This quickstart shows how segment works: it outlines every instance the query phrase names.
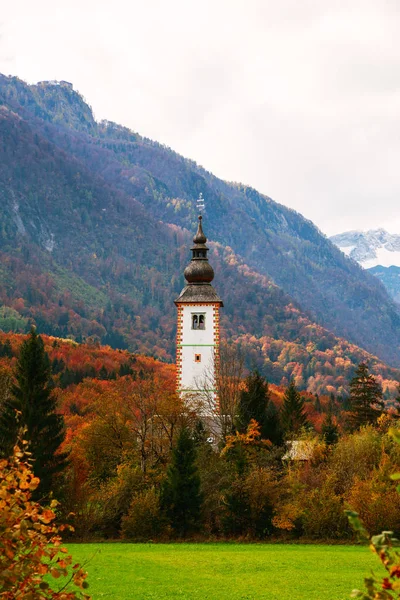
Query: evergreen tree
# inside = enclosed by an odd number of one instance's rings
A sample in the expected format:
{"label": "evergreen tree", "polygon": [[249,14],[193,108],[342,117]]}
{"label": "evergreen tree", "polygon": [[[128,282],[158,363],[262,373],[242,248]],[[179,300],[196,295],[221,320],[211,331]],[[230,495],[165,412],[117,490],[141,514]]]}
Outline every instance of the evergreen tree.
{"label": "evergreen tree", "polygon": [[222,524],[225,535],[235,535],[233,536],[243,535],[250,528],[251,522],[251,510],[248,491],[246,488],[243,477],[237,476],[224,496],[224,503],[225,509]]}
{"label": "evergreen tree", "polygon": [[378,417],[382,414],[384,407],[382,388],[373,375],[369,373],[368,366],[364,363],[360,363],[357,368],[355,374],[350,383],[350,405],[351,409],[350,424],[353,429],[357,429],[364,425],[375,423]]}
{"label": "evergreen tree", "polygon": [[328,406],[328,412],[331,412],[332,414],[337,413],[336,406],[335,397],[333,393],[331,392],[329,401]]}
{"label": "evergreen tree", "polygon": [[322,424],[322,435],[324,440],[327,445],[332,445],[338,442],[339,435],[339,430],[337,424],[333,420],[332,416],[332,412],[329,410]]}
{"label": "evergreen tree", "polygon": [[282,439],[280,423],[278,411],[270,398],[270,394],[268,386],[268,382],[256,369],[250,373],[246,379],[246,389],[241,392],[238,407],[238,414],[236,424],[238,431],[244,433],[253,418],[260,426],[261,435],[262,439],[269,439],[272,443],[279,444]]}
{"label": "evergreen tree", "polygon": [[316,412],[321,413],[322,409],[320,399],[318,394],[315,394],[314,408]]}
{"label": "evergreen tree", "polygon": [[34,475],[40,478],[40,484],[35,494],[37,498],[47,496],[51,492],[54,475],[62,470],[66,465],[67,454],[57,452],[65,437],[64,420],[62,416],[56,413],[56,400],[52,394],[50,362],[42,340],[33,327],[29,336],[22,346],[15,373],[15,382],[11,389],[11,396],[3,405],[0,415],[0,456],[5,457],[9,456],[16,442],[19,428],[26,427],[25,439],[29,442],[29,450],[32,454]]}
{"label": "evergreen tree", "polygon": [[167,471],[167,475],[161,490],[161,506],[173,529],[181,537],[199,529],[200,512],[202,499],[200,491],[200,480],[196,464],[196,454],[195,443],[187,428],[182,428],[172,453],[172,461]]}
{"label": "evergreen tree", "polygon": [[396,411],[395,415],[393,415],[397,418],[400,418],[400,383],[397,388],[397,395],[394,401],[394,407]]}
{"label": "evergreen tree", "polygon": [[107,380],[108,378],[108,372],[105,366],[106,365],[102,365],[102,366],[99,372],[99,379],[103,380]]}
{"label": "evergreen tree", "polygon": [[307,427],[309,424],[305,413],[304,402],[303,398],[296,387],[293,378],[285,392],[283,405],[281,413],[281,420],[283,431],[286,437],[292,437],[299,434],[303,428]]}
{"label": "evergreen tree", "polygon": [[9,339],[6,339],[4,345],[0,343],[0,356],[3,357],[12,358],[13,354],[12,351],[12,347]]}
{"label": "evergreen tree", "polygon": [[266,412],[266,418],[264,426],[261,430],[261,435],[262,439],[270,440],[273,444],[280,446],[283,442],[283,433],[281,423],[280,414],[276,406],[272,400],[270,400],[267,405]]}

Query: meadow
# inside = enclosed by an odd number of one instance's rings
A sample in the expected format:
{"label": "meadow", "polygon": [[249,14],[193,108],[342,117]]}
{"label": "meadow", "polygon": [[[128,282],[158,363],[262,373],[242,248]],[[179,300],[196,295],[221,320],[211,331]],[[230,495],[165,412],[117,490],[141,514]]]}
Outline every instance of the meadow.
{"label": "meadow", "polygon": [[108,598],[115,600],[170,600],[174,599],[197,600],[343,600],[348,599],[352,590],[363,586],[363,578],[373,570],[378,574],[382,572],[378,561],[367,547],[350,546],[266,544],[161,544],[96,543],[90,544],[68,544],[68,548],[75,560],[82,562],[89,560],[85,568],[88,572],[89,591],[93,599]]}

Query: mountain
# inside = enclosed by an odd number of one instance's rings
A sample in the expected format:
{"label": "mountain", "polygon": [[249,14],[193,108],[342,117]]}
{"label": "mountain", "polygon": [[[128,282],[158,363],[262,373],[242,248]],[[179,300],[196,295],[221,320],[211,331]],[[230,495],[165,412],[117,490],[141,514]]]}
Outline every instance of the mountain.
{"label": "mountain", "polygon": [[377,229],[364,232],[356,230],[343,233],[330,237],[330,240],[341,249],[344,253],[367,269],[380,265],[384,267],[396,266],[400,267],[400,235],[396,234],[391,234],[383,229]]}
{"label": "mountain", "polygon": [[340,248],[344,253],[380,279],[394,300],[400,302],[400,234],[391,234],[383,229],[377,229],[364,232],[355,230],[339,234],[331,237],[330,240]]}
{"label": "mountain", "polygon": [[189,248],[196,221],[196,199],[201,191],[206,200],[205,231],[211,241],[210,260],[216,272],[215,284],[225,303],[222,326],[227,336],[245,348],[251,364],[257,364],[275,384],[294,376],[298,384],[313,391],[344,389],[357,361],[368,359],[375,370],[391,380],[399,378],[398,371],[384,366],[382,360],[397,368],[400,364],[400,311],[380,282],[346,257],[308,220],[247,186],[225,182],[167,148],[112,122],[97,123],[87,102],[66,82],[44,82],[31,86],[14,77],[0,77],[0,303],[0,327],[23,331],[34,321],[41,332],[80,341],[90,339],[119,348],[149,353],[168,361],[173,361],[175,321],[174,299],[183,286],[183,270],[189,259]]}

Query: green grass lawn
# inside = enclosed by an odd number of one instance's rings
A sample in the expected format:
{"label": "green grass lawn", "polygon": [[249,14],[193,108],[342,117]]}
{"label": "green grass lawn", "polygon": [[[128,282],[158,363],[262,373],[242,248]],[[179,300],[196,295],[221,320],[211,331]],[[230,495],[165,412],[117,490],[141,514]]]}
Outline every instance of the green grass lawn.
{"label": "green grass lawn", "polygon": [[68,544],[68,548],[75,560],[82,562],[93,556],[87,565],[89,590],[94,600],[105,598],[116,600],[134,599],[243,600],[263,599],[274,600],[343,600],[349,598],[352,589],[363,587],[363,577],[373,569],[380,574],[379,562],[366,547],[317,545],[208,544],[137,544],[105,543],[101,544]]}

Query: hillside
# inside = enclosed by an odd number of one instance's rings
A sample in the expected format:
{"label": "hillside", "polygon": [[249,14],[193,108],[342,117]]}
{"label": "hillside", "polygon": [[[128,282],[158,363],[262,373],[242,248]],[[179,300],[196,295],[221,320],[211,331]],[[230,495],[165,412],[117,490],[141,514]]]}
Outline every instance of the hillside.
{"label": "hillside", "polygon": [[183,270],[190,257],[188,250],[195,219],[195,200],[201,191],[207,202],[205,230],[212,243],[210,260],[216,271],[215,284],[225,303],[222,324],[226,336],[237,340],[248,351],[249,363],[257,364],[274,383],[286,381],[292,374],[300,386],[319,392],[337,388],[343,391],[357,361],[369,358],[377,371],[391,373],[389,379],[397,378],[397,374],[356,346],[360,346],[395,366],[400,364],[400,315],[380,282],[343,256],[309,221],[248,187],[222,182],[190,161],[113,123],[96,123],[89,107],[69,84],[28,86],[16,78],[0,77],[0,301],[0,327],[25,331],[33,319],[41,332],[80,340],[91,338],[107,345],[152,354],[168,362],[174,359],[175,308],[172,301],[183,285]]}
{"label": "hillside", "polygon": [[378,265],[369,269],[370,273],[371,273],[379,279],[380,279],[392,297],[396,302],[400,304],[400,266],[392,266],[386,267]]}
{"label": "hillside", "polygon": [[[126,350],[118,350],[92,343],[86,344],[79,344],[71,340],[42,335],[44,346],[50,360],[54,390],[59,401],[59,405],[67,419],[68,426],[73,430],[84,425],[90,419],[90,415],[97,400],[102,400],[112,389],[116,394],[121,382],[142,379],[151,374],[162,379],[170,389],[175,390],[175,365],[162,362],[151,357],[131,353]],[[0,332],[0,406],[2,401],[1,392],[7,389],[9,381],[19,356],[21,346],[28,336],[21,334]],[[311,393],[302,390],[301,394],[305,398],[307,414],[317,431],[320,430],[322,415],[327,409],[331,395],[320,396],[320,401],[323,408],[322,412],[315,408],[315,396]],[[390,377],[399,375],[398,371],[385,369],[383,376],[378,373],[377,378],[382,385],[387,399],[392,399],[397,382]],[[282,406],[285,389],[281,386],[270,384],[271,399],[278,408]],[[339,418],[343,418],[341,403],[344,399],[339,396],[335,403],[335,412]]]}

